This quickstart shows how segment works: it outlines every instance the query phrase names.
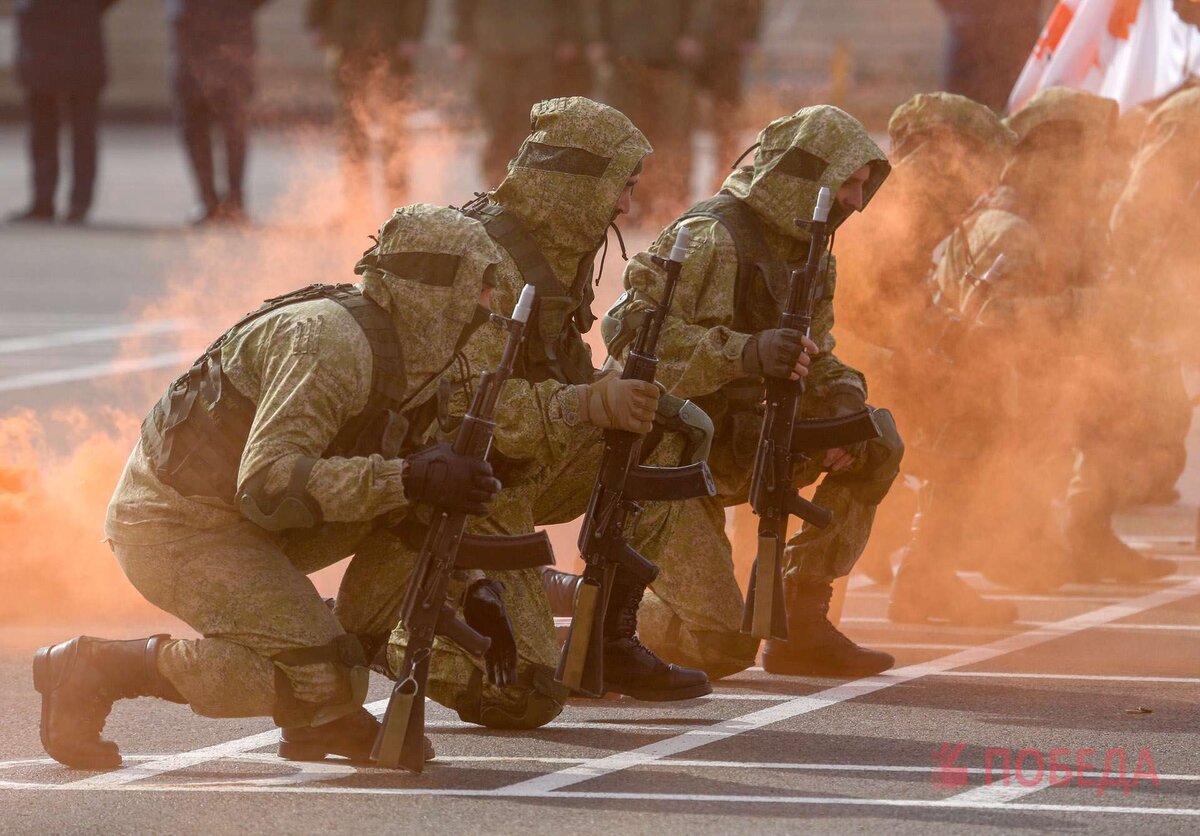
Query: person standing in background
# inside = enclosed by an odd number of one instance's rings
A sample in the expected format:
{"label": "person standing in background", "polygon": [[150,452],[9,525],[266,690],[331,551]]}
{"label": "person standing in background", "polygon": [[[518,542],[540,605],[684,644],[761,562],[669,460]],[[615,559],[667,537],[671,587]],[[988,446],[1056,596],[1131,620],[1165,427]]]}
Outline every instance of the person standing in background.
{"label": "person standing in background", "polygon": [[534,103],[559,96],[589,94],[590,73],[583,56],[580,0],[454,0],[452,38],[459,61],[473,55],[478,58],[475,91],[477,107],[486,135],[480,167],[486,184],[493,187],[505,179],[507,163],[513,148],[518,147],[528,132],[528,114]]}
{"label": "person standing in background", "polygon": [[962,95],[986,105],[1000,114],[1004,111],[1012,88],[1038,38],[1044,18],[1045,0],[938,0],[938,4],[946,15],[949,28],[949,43],[946,53],[944,79],[946,91]]}
{"label": "person standing in background", "polygon": [[644,130],[656,153],[647,162],[643,188],[647,192],[638,220],[664,224],[689,202],[692,150],[694,72],[705,58],[704,46],[714,25],[714,0],[660,0],[651,4],[632,0],[589,0],[587,26],[593,42],[589,48],[596,59],[608,59],[612,69],[602,99],[625,114]]}
{"label": "person standing in background", "polygon": [[339,135],[346,205],[345,222],[352,223],[375,217],[372,166],[372,129],[378,127],[385,193],[390,208],[406,203],[408,154],[407,119],[415,61],[424,29],[428,0],[308,0],[307,23],[318,45],[328,51],[339,107]]}
{"label": "person standing in background", "polygon": [[739,119],[743,95],[743,69],[758,40],[763,10],[763,0],[716,0],[714,19],[720,24],[710,27],[703,59],[697,71],[697,85],[710,99],[716,169],[713,190],[719,190],[735,159],[742,150],[738,145]]}
{"label": "person standing in background", "polygon": [[[168,72],[176,117],[201,203],[193,222],[199,224],[221,221],[240,223],[245,221],[243,186],[247,145],[247,116],[255,79],[255,51],[254,14],[267,0],[166,0],[170,42]],[[212,135],[214,124],[222,134],[226,172],[226,188],[222,194],[216,188]]]}
{"label": "person standing in background", "polygon": [[102,16],[116,0],[19,0],[15,6],[18,31],[17,80],[25,90],[29,121],[29,148],[32,167],[33,198],[30,207],[9,217],[13,222],[49,222],[55,219],[55,202],[59,171],[59,121],[64,111],[72,129],[72,184],[66,222],[83,224],[92,205],[97,167],[97,138],[99,99],[107,78]]}

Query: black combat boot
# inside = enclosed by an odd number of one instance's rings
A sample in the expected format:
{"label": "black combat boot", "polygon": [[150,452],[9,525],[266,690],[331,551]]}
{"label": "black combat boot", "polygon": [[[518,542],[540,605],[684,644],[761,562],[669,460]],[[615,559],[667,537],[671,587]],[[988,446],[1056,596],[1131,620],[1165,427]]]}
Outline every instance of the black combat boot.
{"label": "black combat boot", "polygon": [[646,587],[628,577],[626,573],[618,571],[613,582],[604,624],[604,690],[647,701],[670,701],[691,699],[711,693],[712,688],[706,674],[702,671],[665,663],[641,643],[637,635],[637,613]]}
{"label": "black combat boot", "polygon": [[[371,762],[370,754],[381,726],[380,722],[363,707],[355,712],[319,726],[302,726],[286,727],[282,729],[282,739],[278,748],[279,758],[296,761],[319,761],[330,755],[336,755],[357,763],[367,764]],[[423,740],[425,761],[430,761],[436,756],[431,742],[426,736]]]}
{"label": "black combat boot", "polygon": [[574,615],[575,600],[578,587],[582,580],[581,576],[559,571],[551,567],[542,567],[542,581],[550,607],[552,615],[566,617]]}
{"label": "black combat boot", "polygon": [[1174,574],[1178,564],[1169,560],[1143,555],[1123,542],[1111,527],[1115,504],[1100,491],[1079,491],[1068,498],[1064,532],[1076,580],[1083,582],[1111,582],[1135,584],[1152,582]]}
{"label": "black combat boot", "polygon": [[860,647],[836,629],[827,618],[833,587],[827,582],[800,580],[790,576],[785,579],[785,594],[789,640],[785,641],[771,639],[765,642],[763,652],[763,668],[769,673],[787,675],[802,675],[855,678],[876,674],[893,667],[894,659],[888,654]]}
{"label": "black combat boot", "polygon": [[147,696],[156,697],[179,703],[186,702],[172,684],[158,672],[157,659],[159,647],[169,636],[157,635],[149,638],[124,641],[109,640],[84,636],[38,650],[33,661],[34,688],[42,695],[40,738],[45,751],[62,764],[79,769],[112,769],[121,765],[121,757],[116,743],[100,738],[114,700]]}

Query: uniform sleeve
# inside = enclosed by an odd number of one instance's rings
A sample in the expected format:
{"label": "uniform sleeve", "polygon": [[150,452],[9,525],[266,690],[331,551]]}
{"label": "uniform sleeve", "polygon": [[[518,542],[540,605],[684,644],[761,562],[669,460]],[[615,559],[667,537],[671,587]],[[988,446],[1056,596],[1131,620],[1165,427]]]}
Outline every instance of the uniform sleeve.
{"label": "uniform sleeve", "polygon": [[272,333],[262,366],[259,403],[239,469],[239,492],[249,478],[267,469],[263,492],[268,496],[280,496],[285,491],[294,470],[302,458],[317,458],[304,489],[328,522],[364,521],[405,506],[401,460],[381,457],[320,458],[343,426],[363,409],[368,399],[371,375],[371,352],[365,337],[346,317],[322,314],[280,322],[281,333]]}
{"label": "uniform sleeve", "polygon": [[833,297],[836,286],[836,261],[831,256],[825,284],[825,291],[815,307],[811,327],[811,337],[820,350],[812,360],[806,383],[808,394],[806,401],[815,402],[818,411],[820,401],[838,392],[852,392],[859,395],[865,401],[867,397],[866,379],[862,373],[844,363],[833,353],[837,342],[832,332],[834,323]]}
{"label": "uniform sleeve", "polygon": [[[702,220],[689,223],[693,236],[668,315],[665,319],[658,347],[658,379],[670,393],[681,398],[695,398],[714,392],[733,380],[743,376],[741,356],[751,335],[733,331],[736,257],[732,240],[717,221]],[[639,307],[654,305],[664,292],[665,272],[652,262],[648,253],[640,253],[630,261],[625,274],[625,286],[636,291]],[[672,237],[661,236],[652,249],[664,253],[669,250]]]}

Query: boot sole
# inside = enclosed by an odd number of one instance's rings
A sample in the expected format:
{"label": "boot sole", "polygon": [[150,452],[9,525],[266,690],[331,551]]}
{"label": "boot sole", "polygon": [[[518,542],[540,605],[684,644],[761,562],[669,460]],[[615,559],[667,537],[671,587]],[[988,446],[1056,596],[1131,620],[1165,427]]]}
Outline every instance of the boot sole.
{"label": "boot sole", "polygon": [[711,683],[707,682],[684,688],[665,690],[646,690],[605,684],[605,691],[620,694],[636,700],[651,702],[664,702],[688,700],[704,696],[713,693]]}
{"label": "boot sole", "polygon": [[43,646],[35,652],[32,668],[34,688],[42,696],[39,729],[39,738],[44,750],[53,758],[65,766],[76,769],[98,771],[114,769],[121,766],[122,760],[119,753],[108,757],[74,757],[55,751],[56,747],[50,744],[45,733],[49,725],[50,695],[53,690],[52,674],[50,667],[50,654],[53,646]]}
{"label": "boot sole", "polygon": [[763,660],[763,670],[769,674],[787,676],[810,676],[828,678],[856,679],[879,674],[894,667],[894,662],[883,667],[875,666],[859,669],[836,669],[820,668],[793,663],[773,663],[770,658],[764,655]]}

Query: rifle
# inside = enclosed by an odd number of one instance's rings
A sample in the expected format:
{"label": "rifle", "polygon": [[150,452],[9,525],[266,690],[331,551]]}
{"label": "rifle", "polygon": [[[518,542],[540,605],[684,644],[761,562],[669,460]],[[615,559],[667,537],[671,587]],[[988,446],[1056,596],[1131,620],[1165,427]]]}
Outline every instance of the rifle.
{"label": "rifle", "polygon": [[[789,515],[822,529],[832,522],[832,512],[801,497],[793,485],[795,466],[809,460],[812,451],[836,448],[878,437],[879,432],[868,408],[847,416],[815,420],[799,420],[800,407],[805,391],[804,378],[795,381],[768,377],[765,384],[765,409],[749,492],[750,505],[759,518],[758,546],[743,613],[741,631],[757,638],[787,639],[788,635],[783,593],[783,555]],[[810,230],[810,244],[804,268],[792,271],[787,304],[780,316],[779,328],[795,329],[809,337],[814,306],[823,282],[817,279],[821,260],[827,247],[831,191],[826,187],[821,187],[811,222],[798,218],[795,223]]]}
{"label": "rifle", "polygon": [[[553,565],[553,556],[545,532],[511,536],[465,534],[468,514],[444,510],[435,505],[418,560],[408,582],[399,615],[408,635],[406,651],[371,756],[378,766],[423,771],[424,708],[430,659],[435,636],[445,636],[471,654],[482,656],[492,642],[459,619],[446,597],[452,572],[457,569],[514,569]],[[492,444],[495,410],[503,385],[511,374],[533,304],[535,289],[526,284],[510,319],[492,313],[491,319],[509,332],[502,357],[494,372],[484,371],[452,446],[456,453],[485,460]]]}
{"label": "rifle", "polygon": [[[576,594],[574,614],[556,671],[555,680],[573,690],[600,697],[604,691],[603,652],[603,628],[612,586],[617,570],[627,572],[640,583],[650,584],[660,571],[627,542],[629,530],[641,508],[638,502],[688,499],[715,495],[716,488],[705,461],[678,467],[650,467],[639,464],[644,435],[612,428],[604,432],[604,449],[595,485],[586,510],[578,545],[586,566]],[[646,311],[621,377],[654,383],[658,359],[655,353],[666,313],[669,309],[690,240],[689,230],[681,227],[667,259],[655,256],[653,260],[667,271],[662,303]]]}

